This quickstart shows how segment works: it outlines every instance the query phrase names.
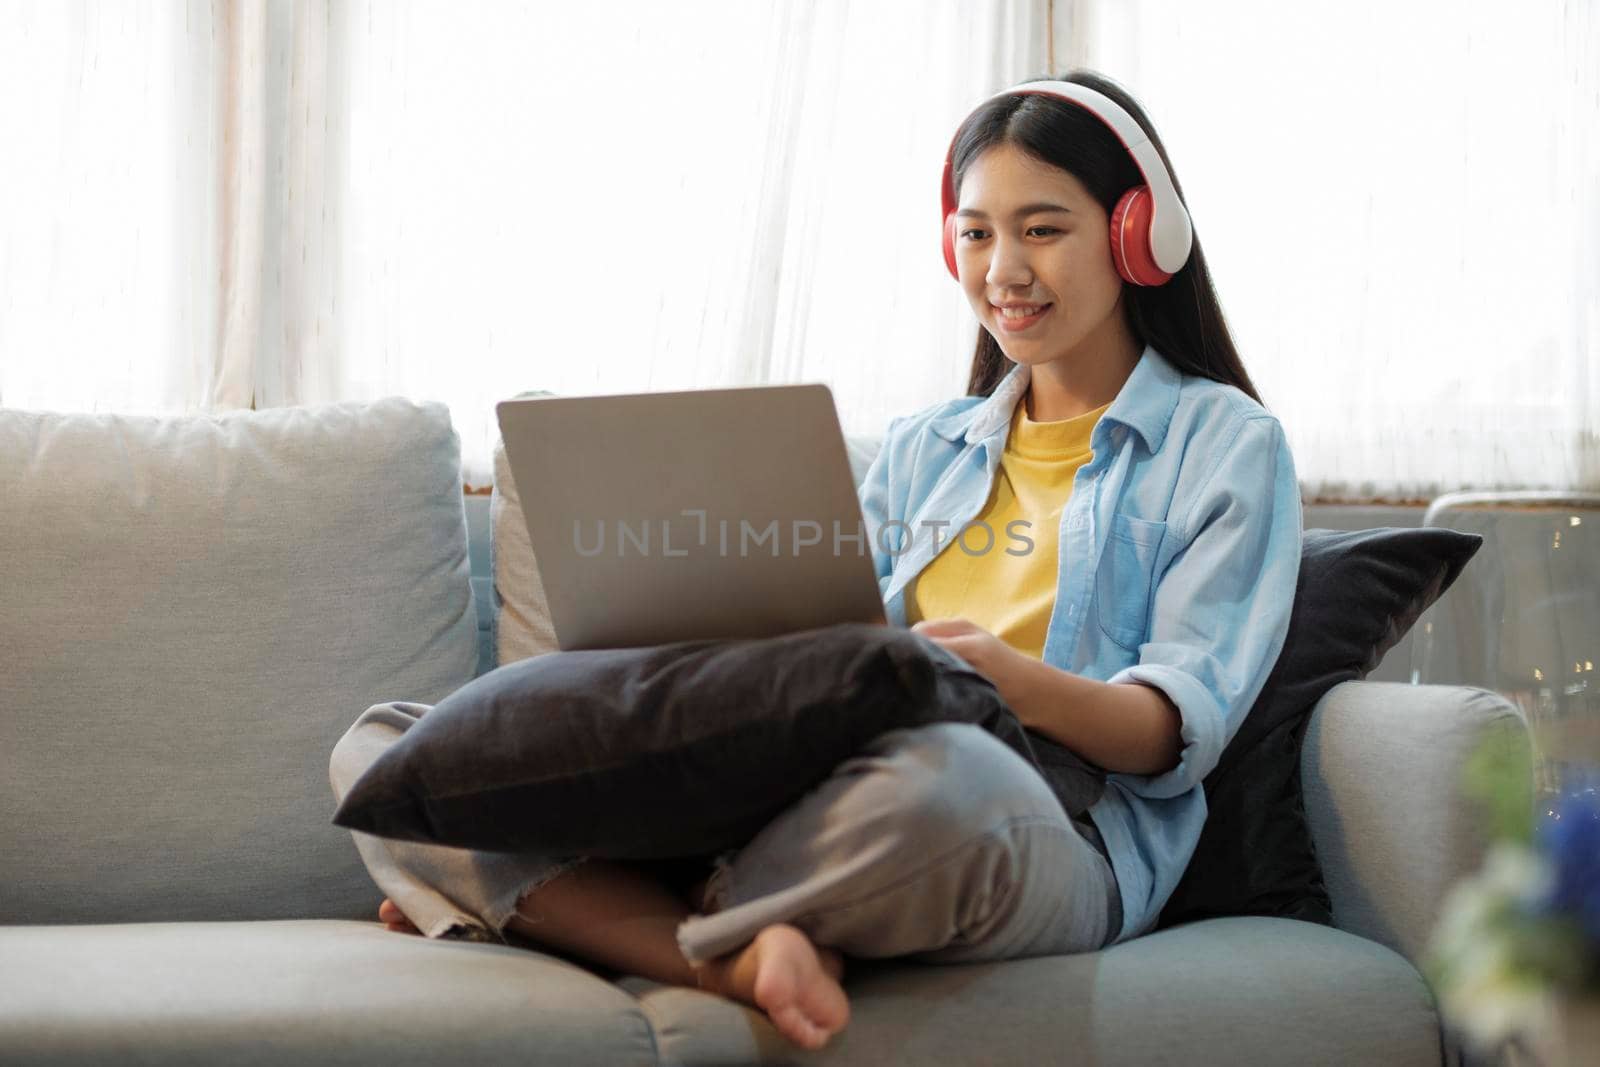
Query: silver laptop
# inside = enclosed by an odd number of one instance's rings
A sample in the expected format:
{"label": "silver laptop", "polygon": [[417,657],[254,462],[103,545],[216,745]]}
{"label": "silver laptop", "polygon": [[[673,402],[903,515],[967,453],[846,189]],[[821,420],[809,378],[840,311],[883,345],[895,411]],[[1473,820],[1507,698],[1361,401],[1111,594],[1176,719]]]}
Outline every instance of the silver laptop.
{"label": "silver laptop", "polygon": [[496,405],[502,437],[550,608],[556,638],[562,650],[633,647],[693,639],[765,637],[842,622],[884,622],[883,607],[872,563],[872,545],[852,480],[843,435],[829,388],[816,384],[662,393],[507,400]]}

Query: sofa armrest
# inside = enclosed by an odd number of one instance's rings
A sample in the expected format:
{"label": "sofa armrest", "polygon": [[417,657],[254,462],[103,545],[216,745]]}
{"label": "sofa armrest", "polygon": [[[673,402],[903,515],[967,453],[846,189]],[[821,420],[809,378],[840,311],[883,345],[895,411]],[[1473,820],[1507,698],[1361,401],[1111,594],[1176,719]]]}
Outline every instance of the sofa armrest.
{"label": "sofa armrest", "polygon": [[1447,892],[1457,879],[1479,868],[1488,842],[1483,812],[1463,795],[1464,764],[1481,743],[1503,744],[1528,753],[1527,725],[1517,707],[1497,693],[1470,687],[1354,681],[1334,686],[1314,708],[1305,735],[1301,765],[1306,814],[1331,899],[1335,926],[1391,947],[1416,964],[1421,958]]}

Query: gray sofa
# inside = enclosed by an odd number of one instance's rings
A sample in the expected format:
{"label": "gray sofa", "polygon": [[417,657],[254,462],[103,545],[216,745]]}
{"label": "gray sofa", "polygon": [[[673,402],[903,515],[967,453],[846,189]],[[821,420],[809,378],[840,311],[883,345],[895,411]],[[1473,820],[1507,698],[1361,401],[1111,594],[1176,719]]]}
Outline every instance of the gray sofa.
{"label": "gray sofa", "polygon": [[[0,1064],[862,1064],[1438,1063],[1454,1057],[1417,962],[1446,887],[1481,857],[1482,826],[1457,794],[1462,760],[1485,737],[1516,743],[1525,729],[1512,705],[1485,690],[1353,681],[1330,691],[1314,711],[1302,759],[1307,806],[1332,895],[1338,928],[1259,918],[1220,919],[1162,931],[1095,954],[948,967],[855,961],[846,979],[853,1021],[825,1050],[807,1055],[786,1044],[758,1013],[707,994],[630,977],[610,982],[558,957],[523,948],[390,934],[374,918],[379,899],[347,832],[332,826],[326,755],[363,707],[389,698],[431,702],[539,638],[539,622],[513,601],[528,591],[507,551],[485,552],[488,531],[517,517],[505,506],[469,531],[457,472],[458,443],[442,405],[387,401],[183,419],[0,414]],[[855,441],[852,458],[859,474],[873,443]]]}

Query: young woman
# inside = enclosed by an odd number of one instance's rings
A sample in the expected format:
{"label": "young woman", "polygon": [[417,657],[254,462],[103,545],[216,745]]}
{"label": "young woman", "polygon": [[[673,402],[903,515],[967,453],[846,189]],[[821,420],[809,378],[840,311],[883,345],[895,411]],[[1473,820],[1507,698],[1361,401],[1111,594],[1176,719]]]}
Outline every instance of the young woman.
{"label": "young woman", "polygon": [[[1075,72],[1062,81],[1026,83],[984,102],[958,129],[944,174],[945,256],[981,324],[967,395],[894,422],[860,492],[888,615],[987,674],[1032,734],[1105,770],[1105,788],[1086,810],[1074,810],[1018,754],[975,726],[947,724],[886,734],[697,882],[705,867],[529,860],[447,883],[437,866],[430,881],[460,904],[453,914],[623,972],[712,989],[760,1008],[795,1044],[818,1048],[847,1023],[843,954],[951,962],[1089,951],[1149,931],[1192,854],[1206,811],[1200,784],[1264,684],[1285,638],[1300,557],[1301,507],[1293,464],[1280,424],[1262,407],[1225,327],[1200,248],[1149,122],[1125,92],[1098,76]],[[390,842],[386,857],[362,853],[390,896],[417,889],[406,877],[440,862],[422,846]],[[364,716],[335,753],[335,782],[358,773],[376,724]],[[392,929],[417,930],[389,899],[379,915]],[[448,934],[447,921],[428,920],[429,936]]]}

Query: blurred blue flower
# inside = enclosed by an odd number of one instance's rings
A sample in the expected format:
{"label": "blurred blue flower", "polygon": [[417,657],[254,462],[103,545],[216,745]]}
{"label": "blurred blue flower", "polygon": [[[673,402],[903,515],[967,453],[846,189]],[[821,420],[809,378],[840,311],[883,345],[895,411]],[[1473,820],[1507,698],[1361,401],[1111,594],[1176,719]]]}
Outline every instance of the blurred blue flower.
{"label": "blurred blue flower", "polygon": [[1550,817],[1543,819],[1539,835],[1541,848],[1554,866],[1554,878],[1546,904],[1549,911],[1567,914],[1579,922],[1592,942],[1600,945],[1600,780],[1591,778],[1569,787]]}

